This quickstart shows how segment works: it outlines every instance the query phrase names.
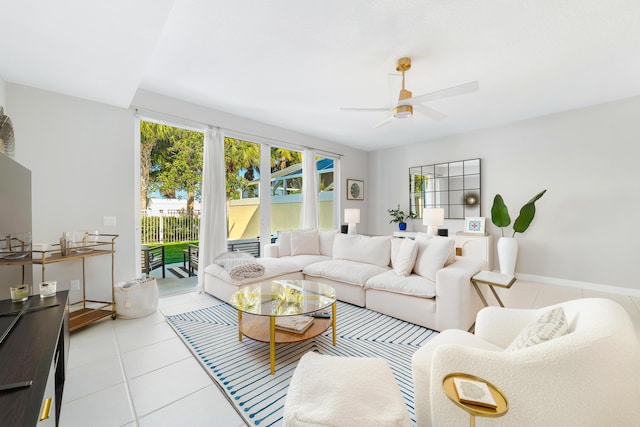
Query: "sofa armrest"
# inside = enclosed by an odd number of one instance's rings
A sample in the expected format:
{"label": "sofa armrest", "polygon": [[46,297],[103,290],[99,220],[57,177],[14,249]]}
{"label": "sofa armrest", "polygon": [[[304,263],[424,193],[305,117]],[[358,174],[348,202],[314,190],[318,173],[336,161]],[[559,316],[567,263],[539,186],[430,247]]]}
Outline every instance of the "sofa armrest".
{"label": "sofa armrest", "polygon": [[436,292],[437,330],[441,330],[454,328],[467,330],[474,323],[476,315],[482,304],[471,284],[470,278],[482,269],[483,261],[475,259],[455,259],[457,261],[441,269],[436,272]]}
{"label": "sofa armrest", "polygon": [[274,243],[269,243],[264,245],[263,257],[268,258],[266,257],[273,258],[279,258],[279,254],[278,245]]}

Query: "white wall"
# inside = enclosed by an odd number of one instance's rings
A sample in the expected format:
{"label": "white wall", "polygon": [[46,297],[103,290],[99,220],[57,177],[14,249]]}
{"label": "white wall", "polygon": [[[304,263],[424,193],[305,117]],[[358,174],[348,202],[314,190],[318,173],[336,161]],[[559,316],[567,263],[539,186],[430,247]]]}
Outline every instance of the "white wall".
{"label": "white wall", "polygon": [[[537,214],[529,230],[517,236],[520,248],[516,273],[582,283],[628,288],[629,293],[640,295],[640,282],[636,262],[640,232],[635,224],[640,205],[638,186],[640,182],[640,115],[640,96],[616,102],[524,121],[504,126],[423,143],[373,152],[369,154],[370,209],[369,214],[370,232],[390,234],[395,228],[395,224],[389,224],[387,209],[399,203],[408,210],[408,168],[417,165],[460,160],[478,157],[482,159],[482,215],[487,217],[487,231],[497,237],[501,231],[490,222],[490,210],[494,195],[498,193],[503,196],[513,219],[517,217],[520,207],[543,188],[549,191],[536,203]],[[451,234],[463,227],[463,220],[449,220],[446,225]],[[414,229],[424,229],[418,220],[414,220]]]}
{"label": "white wall", "polygon": [[6,84],[1,75],[0,78],[0,106],[5,106],[5,114],[8,114],[6,110]]}
{"label": "white wall", "polygon": [[[57,242],[63,231],[98,230],[103,233],[120,234],[116,241],[115,282],[135,277],[136,269],[134,253],[134,173],[133,162],[134,120],[132,111],[19,85],[8,83],[6,96],[16,134],[16,160],[32,171],[33,242]],[[87,259],[87,283],[91,298],[110,298],[110,256]],[[68,289],[70,279],[82,278],[81,261],[71,261],[63,266],[54,264],[46,267],[46,279],[59,281],[59,288]],[[117,227],[103,227],[103,216],[116,216]],[[34,282],[39,282],[41,275],[40,268],[34,270]]]}

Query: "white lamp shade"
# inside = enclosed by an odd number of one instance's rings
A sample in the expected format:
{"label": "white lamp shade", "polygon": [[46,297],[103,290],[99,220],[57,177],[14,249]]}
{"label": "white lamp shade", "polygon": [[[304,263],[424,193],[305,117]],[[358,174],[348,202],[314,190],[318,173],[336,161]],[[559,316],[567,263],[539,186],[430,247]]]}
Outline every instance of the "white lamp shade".
{"label": "white lamp shade", "polygon": [[360,221],[360,209],[345,209],[344,212],[344,221],[349,224],[359,223]]}
{"label": "white lamp shade", "polygon": [[440,208],[428,208],[423,211],[422,223],[429,226],[428,233],[433,235],[438,234],[438,226],[444,224],[444,209]]}

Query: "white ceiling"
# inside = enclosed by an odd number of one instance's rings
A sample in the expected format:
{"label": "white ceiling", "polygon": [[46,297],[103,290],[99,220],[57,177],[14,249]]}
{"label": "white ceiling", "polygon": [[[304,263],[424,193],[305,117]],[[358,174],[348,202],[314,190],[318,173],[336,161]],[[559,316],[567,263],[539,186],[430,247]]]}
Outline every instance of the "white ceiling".
{"label": "white ceiling", "polygon": [[[640,95],[640,0],[349,0],[109,0],[0,0],[0,75],[4,80],[127,108],[138,88],[158,93],[365,150],[395,146],[628,97]],[[415,96],[475,80],[480,82],[480,91],[425,104],[448,115],[448,119],[437,123],[419,114],[373,129],[374,125],[388,117],[384,112],[343,112],[339,107],[380,107],[392,105],[400,87],[400,78],[395,74],[395,61],[402,56],[412,57],[412,68],[406,74],[406,86]]]}

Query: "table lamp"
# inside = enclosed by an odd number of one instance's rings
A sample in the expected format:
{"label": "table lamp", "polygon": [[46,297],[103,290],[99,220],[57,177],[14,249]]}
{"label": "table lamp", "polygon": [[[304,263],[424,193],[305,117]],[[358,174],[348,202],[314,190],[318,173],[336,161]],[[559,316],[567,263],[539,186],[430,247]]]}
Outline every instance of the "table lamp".
{"label": "table lamp", "polygon": [[426,208],[423,212],[423,224],[428,226],[428,234],[433,235],[437,235],[439,226],[444,224],[444,208]]}
{"label": "table lamp", "polygon": [[356,224],[360,222],[360,209],[344,209],[344,220],[348,225],[348,234],[356,234]]}

